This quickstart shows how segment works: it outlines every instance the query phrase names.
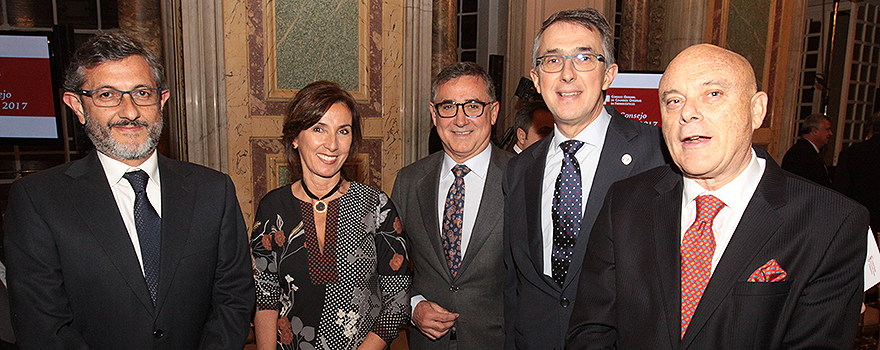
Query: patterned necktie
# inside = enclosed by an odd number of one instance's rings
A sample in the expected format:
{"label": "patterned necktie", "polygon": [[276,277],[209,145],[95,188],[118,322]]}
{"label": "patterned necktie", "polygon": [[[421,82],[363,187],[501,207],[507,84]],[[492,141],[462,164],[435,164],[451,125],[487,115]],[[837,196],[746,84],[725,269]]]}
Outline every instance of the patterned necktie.
{"label": "patterned necktie", "polygon": [[123,174],[124,178],[128,180],[135,192],[136,196],[134,206],[134,211],[135,225],[138,236],[144,268],[144,275],[154,306],[156,301],[158,282],[159,277],[161,225],[161,219],[147,198],[146,187],[149,176],[143,169]]}
{"label": "patterned necktie", "polygon": [[582,189],[580,168],[577,160],[574,155],[583,145],[583,141],[569,140],[559,144],[564,153],[561,171],[557,178],[552,207],[553,233],[553,245],[551,258],[552,278],[561,286],[563,285],[571,259],[572,252],[577,239],[583,214],[581,208]]}
{"label": "patterned necktie", "polygon": [[461,262],[461,239],[464,203],[465,187],[465,183],[463,177],[471,171],[468,167],[462,164],[458,164],[452,168],[455,179],[448,192],[445,203],[443,225],[442,229],[443,233],[443,245],[446,256],[447,264],[451,272],[453,277],[455,277],[459,269]]}
{"label": "patterned necktie", "polygon": [[714,219],[725,204],[713,195],[703,195],[696,198],[697,216],[694,222],[685,233],[680,249],[681,259],[681,337],[683,337],[710,278],[711,264],[716,245],[712,228]]}

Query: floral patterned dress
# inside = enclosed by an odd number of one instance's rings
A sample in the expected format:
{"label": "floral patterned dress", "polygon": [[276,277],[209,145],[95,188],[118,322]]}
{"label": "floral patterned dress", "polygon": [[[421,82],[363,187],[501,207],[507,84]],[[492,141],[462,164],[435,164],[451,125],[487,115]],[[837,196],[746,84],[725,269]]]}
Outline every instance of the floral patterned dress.
{"label": "floral patterned dress", "polygon": [[318,248],[312,205],[294,197],[290,186],[285,186],[268,193],[260,202],[250,244],[253,254],[257,297],[257,310],[275,310],[279,311],[277,349],[356,349],[371,330],[388,343],[398,335],[399,329],[410,319],[409,293],[411,278],[402,226],[395,207],[384,193],[367,185],[352,182],[349,190],[342,196],[328,203],[323,254]]}

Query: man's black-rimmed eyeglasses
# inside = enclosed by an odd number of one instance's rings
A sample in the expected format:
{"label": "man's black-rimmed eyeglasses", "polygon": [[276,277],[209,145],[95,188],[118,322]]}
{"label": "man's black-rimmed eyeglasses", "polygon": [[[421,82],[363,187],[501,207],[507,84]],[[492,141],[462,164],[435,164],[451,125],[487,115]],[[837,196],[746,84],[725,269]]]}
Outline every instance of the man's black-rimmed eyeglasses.
{"label": "man's black-rimmed eyeglasses", "polygon": [[585,72],[594,70],[597,66],[599,61],[605,62],[605,58],[602,54],[588,53],[578,53],[580,54],[568,55],[546,55],[536,58],[536,65],[541,67],[542,70],[547,73],[556,73],[562,71],[564,67],[565,61],[570,59],[573,63],[575,70]]}
{"label": "man's black-rimmed eyeglasses", "polygon": [[143,87],[127,91],[122,91],[111,88],[103,88],[91,90],[81,90],[78,94],[90,97],[95,105],[101,107],[115,107],[120,105],[123,97],[127,94],[130,96],[134,104],[138,106],[150,106],[157,105],[161,99],[162,90],[155,88],[149,88]]}
{"label": "man's black-rimmed eyeglasses", "polygon": [[435,111],[440,117],[447,118],[451,118],[456,116],[458,112],[460,106],[464,113],[467,117],[474,118],[480,117],[483,113],[486,105],[493,103],[494,102],[484,102],[476,100],[473,100],[460,103],[448,101],[436,103],[433,104]]}

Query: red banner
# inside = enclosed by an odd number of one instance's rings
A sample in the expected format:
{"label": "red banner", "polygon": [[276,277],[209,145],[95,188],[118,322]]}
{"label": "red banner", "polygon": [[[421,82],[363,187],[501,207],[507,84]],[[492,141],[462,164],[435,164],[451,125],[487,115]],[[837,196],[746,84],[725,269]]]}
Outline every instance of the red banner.
{"label": "red banner", "polygon": [[659,73],[619,73],[607,91],[605,104],[613,106],[622,114],[627,118],[639,121],[650,125],[661,126],[661,118],[658,91],[659,87],[659,81],[662,75]]}
{"label": "red banner", "polygon": [[23,116],[55,118],[55,111],[53,101],[50,62],[48,58],[20,58],[0,57],[0,116]]}

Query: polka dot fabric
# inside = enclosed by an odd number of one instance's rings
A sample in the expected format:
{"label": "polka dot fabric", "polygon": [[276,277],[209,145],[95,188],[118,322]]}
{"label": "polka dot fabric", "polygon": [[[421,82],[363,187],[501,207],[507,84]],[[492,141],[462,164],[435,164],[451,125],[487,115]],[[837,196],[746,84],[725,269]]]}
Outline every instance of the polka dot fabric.
{"label": "polka dot fabric", "polygon": [[574,247],[579,233],[582,216],[581,203],[582,193],[581,176],[579,164],[574,154],[583,146],[583,142],[575,140],[569,140],[559,144],[564,154],[561,171],[557,178],[552,209],[553,231],[553,246],[551,258],[552,270],[552,277],[560,286],[564,283]]}
{"label": "polka dot fabric", "polygon": [[161,219],[151,204],[147,196],[146,187],[149,176],[145,171],[141,170],[126,173],[122,176],[128,180],[135,192],[134,215],[136,229],[140,244],[143,262],[145,279],[154,305],[156,301],[159,276],[160,262]]}
{"label": "polka dot fabric", "polygon": [[338,276],[336,259],[337,255],[337,223],[339,212],[339,201],[330,201],[328,205],[325,227],[325,236],[323,250],[323,254],[319,246],[311,204],[303,202],[301,211],[303,214],[304,226],[306,234],[306,246],[308,250],[309,268],[309,273],[312,284],[321,285],[338,283]]}
{"label": "polka dot fabric", "polygon": [[[260,202],[250,243],[253,256],[258,310],[275,310],[279,311],[277,349],[326,349],[355,350],[371,330],[387,342],[392,341],[409,319],[409,292],[411,278],[402,225],[392,202],[379,190],[353,181],[347,192],[341,197],[329,202],[324,255],[317,258],[313,256],[312,247],[317,251],[317,242],[313,240],[313,210],[310,204],[293,197],[290,186],[271,191]],[[332,284],[327,280],[336,278]]]}
{"label": "polka dot fabric", "polygon": [[686,232],[681,244],[681,337],[683,337],[710,278],[711,264],[716,245],[712,228],[713,220],[725,204],[713,195],[704,195],[696,197],[697,211],[697,217],[693,223]]}

